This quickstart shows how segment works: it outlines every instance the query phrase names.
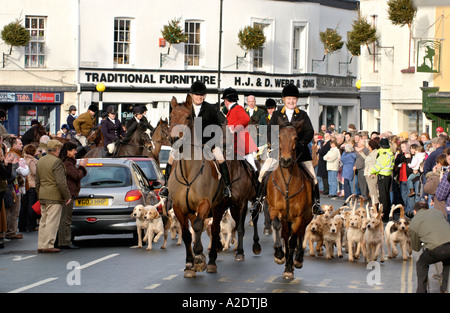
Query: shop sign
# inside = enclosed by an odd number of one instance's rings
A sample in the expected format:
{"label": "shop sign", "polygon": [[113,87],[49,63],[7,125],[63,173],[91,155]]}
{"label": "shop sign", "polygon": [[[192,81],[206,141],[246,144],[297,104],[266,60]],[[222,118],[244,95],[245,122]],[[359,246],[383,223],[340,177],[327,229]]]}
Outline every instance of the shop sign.
{"label": "shop sign", "polygon": [[[157,72],[144,71],[134,72],[119,71],[119,72],[104,70],[105,71],[85,70],[81,74],[82,79],[82,83],[91,84],[103,83],[108,87],[130,86],[137,87],[162,87],[189,88],[191,84],[197,80],[203,81],[208,88],[217,88],[218,82],[217,73],[209,72],[165,72],[161,71]],[[290,84],[295,84],[302,91],[309,91],[319,89],[323,87],[343,89],[348,88],[353,88],[353,78],[337,76],[329,76],[323,77],[319,75],[269,75],[258,73],[222,73],[221,78],[221,85],[223,88],[232,87],[238,89],[265,89],[279,90]]]}
{"label": "shop sign", "polygon": [[64,102],[62,97],[63,93],[56,93],[24,92],[20,92],[0,91],[0,103],[8,102],[9,103],[13,102],[22,103],[55,103],[55,104]]}
{"label": "shop sign", "polygon": [[436,73],[440,73],[440,67],[441,45],[441,41],[435,40],[419,40],[417,48],[418,53],[417,54],[417,72]]}

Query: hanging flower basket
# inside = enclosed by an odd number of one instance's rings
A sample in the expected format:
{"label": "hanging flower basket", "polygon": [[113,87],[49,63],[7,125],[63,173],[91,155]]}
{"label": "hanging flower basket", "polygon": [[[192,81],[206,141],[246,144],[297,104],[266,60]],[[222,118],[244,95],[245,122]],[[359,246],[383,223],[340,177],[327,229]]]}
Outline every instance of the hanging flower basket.
{"label": "hanging flower basket", "polygon": [[326,31],[322,32],[319,33],[320,39],[324,47],[325,55],[332,54],[337,51],[341,49],[343,47],[344,43],[342,40],[342,38],[335,29],[327,29]]}

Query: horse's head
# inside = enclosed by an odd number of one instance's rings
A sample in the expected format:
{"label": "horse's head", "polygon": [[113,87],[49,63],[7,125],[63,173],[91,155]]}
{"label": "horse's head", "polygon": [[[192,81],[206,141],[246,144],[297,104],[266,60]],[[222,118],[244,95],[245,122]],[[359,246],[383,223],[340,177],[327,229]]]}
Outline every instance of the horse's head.
{"label": "horse's head", "polygon": [[170,126],[169,128],[172,139],[177,138],[181,138],[183,135],[183,130],[186,131],[186,127],[190,129],[193,127],[192,102],[190,95],[188,95],[185,103],[179,104],[174,96],[171,101],[171,106],[172,110],[170,114]]}
{"label": "horse's head", "polygon": [[303,126],[303,121],[291,123],[287,123],[283,121],[279,117],[279,121],[278,125],[280,126],[279,137],[279,144],[280,166],[284,168],[288,168],[292,166],[296,160],[296,147],[297,135],[301,130],[302,124]]}
{"label": "horse's head", "polygon": [[[166,117],[164,120],[161,118],[155,130],[155,135],[158,136],[160,141],[162,145],[166,145],[170,146],[171,145],[171,141],[169,123]],[[159,126],[159,133],[157,133],[157,130]],[[155,139],[154,136],[153,139]]]}

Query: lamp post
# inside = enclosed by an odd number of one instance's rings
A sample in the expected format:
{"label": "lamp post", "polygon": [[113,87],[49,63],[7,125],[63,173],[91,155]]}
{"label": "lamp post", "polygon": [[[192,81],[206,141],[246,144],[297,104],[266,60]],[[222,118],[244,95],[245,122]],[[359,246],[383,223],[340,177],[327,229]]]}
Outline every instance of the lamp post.
{"label": "lamp post", "polygon": [[[99,102],[98,109],[102,111],[103,111],[103,92],[105,91],[106,87],[103,83],[99,83],[96,85],[96,89],[99,93]],[[99,123],[101,120],[101,116],[102,115],[98,114]]]}

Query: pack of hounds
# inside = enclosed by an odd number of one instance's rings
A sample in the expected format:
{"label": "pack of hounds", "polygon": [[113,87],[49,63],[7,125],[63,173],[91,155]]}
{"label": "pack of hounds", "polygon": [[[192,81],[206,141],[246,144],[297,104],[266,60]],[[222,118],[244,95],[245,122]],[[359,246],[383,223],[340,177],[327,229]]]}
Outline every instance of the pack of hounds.
{"label": "pack of hounds", "polygon": [[[308,245],[310,257],[323,256],[322,248],[325,247],[325,255],[328,260],[334,257],[334,247],[336,247],[336,253],[339,258],[343,257],[343,248],[348,255],[348,261],[353,262],[362,255],[367,263],[378,260],[381,262],[385,262],[385,256],[384,245],[386,245],[388,252],[388,259],[396,258],[399,253],[397,246],[399,244],[402,255],[404,261],[411,257],[412,249],[409,233],[409,220],[405,218],[404,207],[401,205],[392,205],[388,222],[385,227],[382,221],[382,204],[379,211],[369,208],[369,202],[364,208],[364,200],[360,197],[359,201],[357,195],[352,195],[345,201],[344,205],[335,211],[332,205],[323,205],[322,208],[326,213],[319,216],[315,216],[306,229],[303,245],[304,250]],[[400,217],[394,221],[394,212],[400,208]]]}
{"label": "pack of hounds", "polygon": [[[182,238],[181,233],[181,226],[172,209],[169,210],[167,215],[160,214],[157,209],[160,205],[164,206],[166,199],[162,198],[156,205],[137,205],[133,210],[131,217],[135,219],[136,223],[138,243],[138,248],[143,248],[143,242],[147,242],[147,251],[152,250],[152,243],[157,243],[162,235],[163,237],[163,243],[160,249],[166,249],[168,236],[170,231],[172,241],[173,240],[177,239],[177,246],[181,245]],[[223,215],[220,225],[220,237],[224,251],[228,250],[231,245],[235,245],[234,250],[237,244],[236,237],[236,225],[234,220],[231,216],[229,208]],[[204,229],[209,237],[211,239],[211,232],[212,218],[207,218],[204,223]],[[194,241],[195,240],[193,228],[190,229]],[[211,247],[211,240],[210,241],[208,249]]]}
{"label": "pack of hounds", "polygon": [[[315,216],[306,229],[303,244],[304,250],[308,245],[310,257],[323,256],[323,248],[325,248],[325,255],[327,259],[333,258],[336,250],[337,257],[343,258],[343,249],[348,255],[348,261],[353,262],[363,256],[366,262],[377,261],[384,262],[386,257],[384,248],[386,244],[389,259],[396,258],[399,253],[397,248],[399,244],[404,262],[412,255],[411,241],[409,235],[409,221],[405,216],[404,207],[400,205],[392,205],[388,222],[385,227],[382,221],[382,204],[379,211],[370,208],[368,202],[364,207],[364,200],[352,194],[345,202],[343,206],[336,210],[330,205],[321,205],[326,214]],[[136,219],[136,223],[138,238],[138,248],[143,248],[143,242],[147,242],[146,250],[151,251],[152,243],[156,243],[162,235],[164,242],[160,249],[165,249],[169,232],[172,240],[177,239],[177,245],[181,245],[181,226],[172,209],[168,210],[168,215],[160,214],[157,209],[160,205],[164,206],[165,199],[161,198],[160,202],[154,205],[139,205],[135,207],[131,216]],[[228,209],[224,213],[220,225],[220,238],[224,251],[229,250],[234,243],[234,251],[237,245],[236,234],[236,224]],[[211,239],[211,230],[212,218],[206,218],[203,229]],[[400,217],[394,221],[394,212],[400,208]],[[191,235],[195,235],[191,227]]]}

